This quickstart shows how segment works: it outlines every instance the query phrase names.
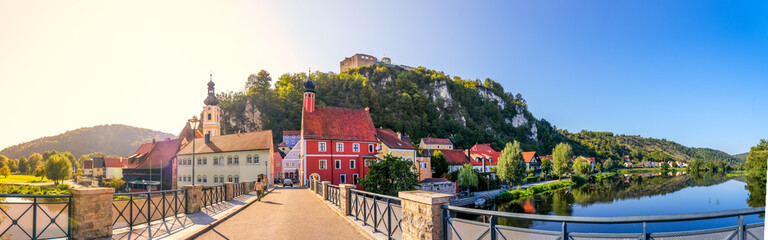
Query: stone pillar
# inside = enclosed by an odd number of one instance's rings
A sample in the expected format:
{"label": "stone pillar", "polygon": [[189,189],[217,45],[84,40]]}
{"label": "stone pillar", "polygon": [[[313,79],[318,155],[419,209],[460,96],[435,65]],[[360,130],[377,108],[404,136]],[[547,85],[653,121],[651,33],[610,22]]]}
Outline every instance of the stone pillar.
{"label": "stone pillar", "polygon": [[398,195],[402,200],[402,238],[403,240],[418,239],[428,239],[437,240],[443,238],[443,232],[442,211],[440,206],[444,204],[449,204],[452,195],[418,190],[412,191],[399,192]]}
{"label": "stone pillar", "polygon": [[73,239],[92,239],[111,238],[112,234],[112,228],[111,224],[113,220],[112,202],[115,188],[70,188],[70,194],[72,195],[71,204],[71,212],[72,230],[71,235]]}
{"label": "stone pillar", "polygon": [[321,191],[323,199],[325,200],[329,200],[328,185],[332,184],[329,182],[331,181],[322,181],[322,187]]}
{"label": "stone pillar", "polygon": [[200,212],[203,207],[203,203],[202,194],[203,194],[201,185],[186,185],[182,188],[186,190],[186,199],[185,197],[187,207],[186,214],[191,214],[195,213]]}
{"label": "stone pillar", "polygon": [[223,184],[225,191],[225,201],[229,201],[233,200],[234,196],[234,192],[233,183],[231,182],[225,182]]}
{"label": "stone pillar", "polygon": [[343,215],[347,216],[351,214],[351,203],[350,198],[351,194],[352,194],[350,190],[356,188],[356,186],[352,184],[341,184],[339,187],[339,203],[340,209]]}
{"label": "stone pillar", "polygon": [[243,182],[245,194],[247,194],[251,192],[253,188],[253,182],[248,181],[244,181],[246,182]]}

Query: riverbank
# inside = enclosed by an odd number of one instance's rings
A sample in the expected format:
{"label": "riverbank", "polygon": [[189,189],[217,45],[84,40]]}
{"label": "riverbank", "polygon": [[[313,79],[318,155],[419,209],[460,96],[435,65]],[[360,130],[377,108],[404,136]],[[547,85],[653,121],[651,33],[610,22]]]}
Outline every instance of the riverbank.
{"label": "riverbank", "polygon": [[545,183],[533,185],[529,187],[522,189],[515,189],[503,192],[496,196],[496,200],[500,200],[505,201],[528,197],[552,191],[567,188],[576,185],[574,182],[570,180],[563,180]]}

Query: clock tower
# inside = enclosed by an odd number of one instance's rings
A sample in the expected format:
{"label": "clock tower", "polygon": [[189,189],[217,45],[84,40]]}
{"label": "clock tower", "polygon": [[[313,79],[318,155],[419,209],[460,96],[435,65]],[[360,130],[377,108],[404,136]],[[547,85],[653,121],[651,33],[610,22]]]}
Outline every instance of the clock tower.
{"label": "clock tower", "polygon": [[211,79],[208,84],[208,96],[204,101],[202,125],[203,129],[203,134],[207,134],[211,136],[217,136],[221,135],[220,131],[220,119],[221,111],[218,106],[219,100],[215,97],[214,87],[215,85],[212,81],[212,74],[210,75]]}

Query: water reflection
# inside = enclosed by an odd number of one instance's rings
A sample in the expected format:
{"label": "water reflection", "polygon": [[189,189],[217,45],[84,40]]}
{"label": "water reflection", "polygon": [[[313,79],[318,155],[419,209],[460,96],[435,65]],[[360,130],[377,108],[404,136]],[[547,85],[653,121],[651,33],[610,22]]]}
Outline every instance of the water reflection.
{"label": "water reflection", "polygon": [[[37,207],[33,207],[33,198],[0,197],[0,230],[1,235],[0,239],[29,239],[33,233],[33,221],[36,225],[36,231],[35,235],[40,238],[58,238],[65,237],[68,226],[68,210],[67,206],[68,198],[38,198],[37,203]],[[17,220],[17,225],[13,225],[13,220]],[[53,224],[50,219],[55,219]],[[35,211],[37,216],[34,220]]]}
{"label": "water reflection", "polygon": [[[568,216],[584,216],[601,217],[657,215],[692,213],[739,209],[765,205],[765,188],[756,181],[750,184],[749,178],[744,184],[744,178],[730,178],[724,175],[700,174],[650,174],[619,175],[567,189],[559,190],[528,198],[494,204],[489,208],[493,210],[520,213]],[[649,231],[677,231],[736,225],[736,220],[730,218],[687,222],[680,224],[649,224]],[[584,232],[635,232],[643,227],[639,224],[620,224],[599,226],[594,224],[569,224],[569,229]],[[497,222],[502,225],[549,230],[560,230],[560,223],[556,223],[500,218]],[[745,223],[763,222],[762,216],[745,216]],[[462,218],[484,220],[474,216],[458,215]]]}

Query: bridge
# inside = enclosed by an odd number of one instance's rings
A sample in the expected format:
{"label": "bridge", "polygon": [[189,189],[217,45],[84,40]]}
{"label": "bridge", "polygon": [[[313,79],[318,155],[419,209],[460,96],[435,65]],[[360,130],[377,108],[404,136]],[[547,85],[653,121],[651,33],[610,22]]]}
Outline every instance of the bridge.
{"label": "bridge", "polygon": [[[576,239],[715,239],[738,240],[764,239],[764,222],[744,224],[743,216],[758,215],[764,219],[765,207],[727,211],[691,214],[625,217],[578,217],[524,214],[473,209],[450,205],[451,195],[420,191],[400,192],[398,198],[357,190],[354,185],[344,184],[337,186],[328,182],[310,181],[308,188],[288,188],[266,189],[264,185],[256,182],[228,183],[215,187],[187,186],[179,190],[144,193],[114,193],[114,189],[106,188],[71,189],[70,195],[0,195],[5,200],[0,206],[0,238],[5,239],[200,239],[398,239]],[[732,226],[673,232],[649,232],[646,225],[656,223],[687,224],[710,219],[733,219]],[[574,232],[568,229],[575,224],[636,224],[636,231],[628,233],[594,233]],[[499,219],[556,223],[559,230],[545,230],[498,225]],[[474,220],[462,219],[459,215],[478,216]]]}

